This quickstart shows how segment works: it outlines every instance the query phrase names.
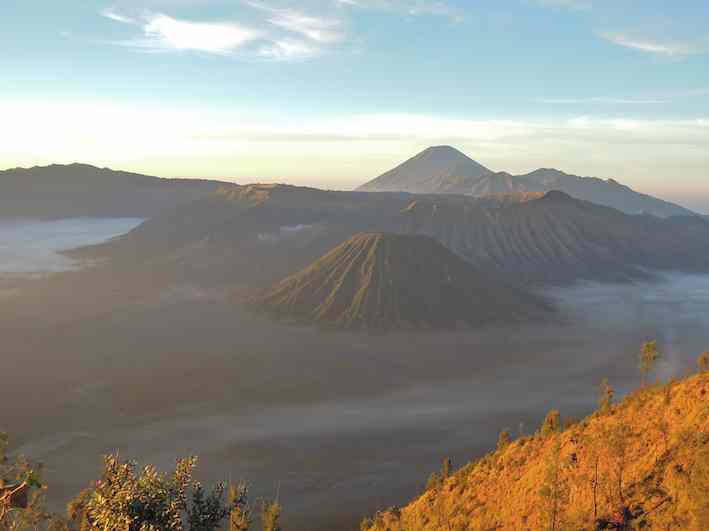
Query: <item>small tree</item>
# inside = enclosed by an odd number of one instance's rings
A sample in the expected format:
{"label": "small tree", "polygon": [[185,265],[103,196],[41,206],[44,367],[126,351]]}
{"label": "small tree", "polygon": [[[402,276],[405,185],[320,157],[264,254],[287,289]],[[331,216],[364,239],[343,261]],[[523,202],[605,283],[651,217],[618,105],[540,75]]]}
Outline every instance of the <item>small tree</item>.
{"label": "small tree", "polygon": [[84,491],[69,504],[68,511],[72,519],[80,523],[82,530],[116,529],[126,531],[215,531],[225,519],[239,509],[245,510],[245,492],[230,499],[231,505],[223,503],[224,485],[219,483],[209,493],[197,482],[193,481],[192,474],[197,461],[194,457],[178,460],[175,471],[169,476],[159,473],[155,467],[148,465],[138,471],[134,462],[121,462],[116,454],[104,457],[104,469],[101,479]]}
{"label": "small tree", "polygon": [[442,463],[441,472],[441,476],[443,480],[447,479],[451,476],[452,470],[452,461],[450,457],[446,457],[443,461]]}
{"label": "small tree", "polygon": [[709,372],[709,352],[705,352],[698,357],[697,361],[699,372],[702,373]]}
{"label": "small tree", "polygon": [[[607,498],[610,505],[615,508],[615,517],[611,519],[617,526],[627,526],[630,515],[626,502],[625,495],[625,473],[628,463],[628,450],[629,444],[632,434],[630,428],[626,425],[619,422],[603,432],[605,446],[612,463],[610,470],[611,474],[610,481],[608,484]],[[616,527],[616,529],[627,529],[627,527]]]}
{"label": "small tree", "polygon": [[505,449],[511,442],[511,438],[508,430],[503,430],[499,435],[497,443],[497,450],[499,451]]}
{"label": "small tree", "polygon": [[229,531],[248,531],[252,523],[251,512],[248,505],[248,490],[247,485],[243,484],[238,486],[232,485],[229,490],[229,506],[231,509],[229,517]]}
{"label": "small tree", "polygon": [[426,490],[437,490],[442,484],[442,478],[440,472],[433,472],[429,477],[426,484]]}
{"label": "small tree", "polygon": [[603,413],[608,413],[612,407],[614,396],[614,389],[609,383],[608,379],[604,378],[601,383],[599,390],[600,391],[599,402],[599,410]]}
{"label": "small tree", "polygon": [[557,433],[561,431],[561,416],[559,410],[551,410],[547,415],[544,420],[541,427],[541,435],[545,437],[554,433]]}
{"label": "small tree", "polygon": [[697,453],[694,465],[691,470],[690,481],[688,491],[693,507],[697,525],[697,529],[709,529],[709,448],[704,448]]}
{"label": "small tree", "polygon": [[661,355],[658,349],[657,342],[653,340],[645,343],[642,345],[640,355],[640,363],[639,367],[641,372],[641,386],[645,388],[647,375],[652,371],[657,360],[660,359]]}
{"label": "small tree", "polygon": [[555,531],[560,528],[560,517],[562,508],[568,496],[568,487],[562,475],[561,448],[560,436],[558,434],[551,450],[545,460],[545,470],[544,483],[540,489],[539,493],[543,500],[543,506],[546,516],[546,528],[550,531]]}
{"label": "small tree", "polygon": [[55,518],[44,509],[44,501],[39,472],[41,465],[31,462],[23,456],[11,459],[8,454],[9,438],[6,434],[0,432],[0,529],[14,529],[37,528]]}
{"label": "small tree", "polygon": [[280,523],[279,523],[282,510],[280,504],[276,501],[269,501],[271,502],[264,501],[262,508],[262,527],[263,531],[281,531]]}

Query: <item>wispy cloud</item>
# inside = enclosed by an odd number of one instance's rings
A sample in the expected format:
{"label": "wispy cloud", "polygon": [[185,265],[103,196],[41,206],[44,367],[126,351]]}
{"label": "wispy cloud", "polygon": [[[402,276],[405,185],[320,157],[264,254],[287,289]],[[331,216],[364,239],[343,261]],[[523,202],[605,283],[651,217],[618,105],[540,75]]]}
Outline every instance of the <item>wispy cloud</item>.
{"label": "wispy cloud", "polygon": [[458,22],[464,20],[464,14],[462,10],[442,0],[334,0],[336,4],[365,9],[376,9],[401,12],[413,16],[421,16],[426,15],[446,17]]}
{"label": "wispy cloud", "polygon": [[679,101],[683,101],[692,98],[700,98],[709,96],[709,88],[699,88],[697,89],[689,89],[630,97],[626,96],[620,97],[609,97],[605,96],[599,97],[557,98],[536,98],[530,101],[537,103],[556,105],[648,105],[664,105]]}
{"label": "wispy cloud", "polygon": [[284,39],[274,41],[261,47],[258,53],[263,58],[276,61],[301,60],[307,59],[320,54],[321,50],[303,41]]}
{"label": "wispy cloud", "polygon": [[586,10],[592,8],[592,0],[528,0],[528,2],[537,5],[544,7],[551,7],[572,9],[579,10]]}
{"label": "wispy cloud", "polygon": [[419,3],[409,8],[409,13],[414,16],[423,15],[428,15],[443,16],[459,22],[464,19],[463,13],[460,10],[442,2],[432,2],[430,3]]}
{"label": "wispy cloud", "polygon": [[101,11],[101,13],[103,16],[114,21],[129,24],[137,24],[138,22],[137,20],[127,16],[121,14],[110,8],[107,8]]}
{"label": "wispy cloud", "polygon": [[118,44],[150,51],[168,50],[179,51],[198,51],[216,54],[227,54],[233,52],[250,42],[263,38],[264,32],[232,22],[204,22],[179,19],[163,14],[158,13],[145,15],[140,19],[134,19],[112,11],[103,11],[102,15],[112,20],[127,24],[137,25],[141,27],[143,35],[138,38],[121,41]]}
{"label": "wispy cloud", "polygon": [[346,36],[343,21],[337,18],[331,17],[314,16],[298,10],[274,7],[264,2],[256,0],[243,0],[244,4],[267,14],[267,23],[287,32],[298,34],[307,39],[319,43],[333,43],[343,41]]}
{"label": "wispy cloud", "polygon": [[564,105],[588,104],[609,105],[652,105],[668,103],[670,100],[662,99],[644,99],[624,98],[602,97],[590,97],[586,98],[537,98],[532,101],[545,104]]}
{"label": "wispy cloud", "polygon": [[[340,29],[340,20],[308,16],[297,11],[273,9],[261,3],[247,2],[251,6],[268,12],[268,19],[264,20],[261,28],[248,26],[232,21],[209,22],[180,19],[161,13],[144,13],[137,19],[109,9],[100,12],[104,17],[120,23],[132,25],[140,28],[141,36],[120,41],[116,44],[148,52],[173,51],[198,51],[212,54],[229,55],[238,52],[246,57],[280,61],[308,59],[320,55],[322,44],[338,42],[344,38],[344,34]],[[299,39],[287,34],[298,34]]]}
{"label": "wispy cloud", "polygon": [[694,42],[672,41],[666,41],[648,38],[636,37],[621,33],[604,33],[600,36],[608,41],[620,46],[642,52],[667,56],[685,56],[693,54],[705,53],[707,49]]}
{"label": "wispy cloud", "polygon": [[146,38],[144,42],[151,46],[179,50],[194,50],[213,53],[226,53],[234,51],[249,42],[263,37],[262,32],[234,23],[218,23],[196,22],[176,19],[165,15],[160,14],[151,17],[144,27]]}
{"label": "wispy cloud", "polygon": [[284,10],[276,12],[273,17],[269,19],[270,23],[276,26],[294,33],[298,33],[313,41],[326,43],[329,42],[337,42],[344,39],[344,33],[342,30],[342,23],[336,19],[322,18],[310,16],[294,11]]}

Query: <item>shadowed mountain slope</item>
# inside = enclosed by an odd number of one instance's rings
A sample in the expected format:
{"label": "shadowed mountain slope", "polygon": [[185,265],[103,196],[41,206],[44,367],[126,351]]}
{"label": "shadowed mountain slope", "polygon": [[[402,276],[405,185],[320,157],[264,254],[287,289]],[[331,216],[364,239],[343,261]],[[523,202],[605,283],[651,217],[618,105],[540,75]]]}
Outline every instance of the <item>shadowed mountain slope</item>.
{"label": "shadowed mountain slope", "polygon": [[212,194],[223,182],[193,179],[165,179],[82,164],[70,164],[28,168],[18,168],[0,171],[0,217],[50,218],[71,217],[152,217],[181,204]]}
{"label": "shadowed mountain slope", "polygon": [[581,280],[623,280],[645,275],[643,268],[709,272],[709,225],[699,217],[661,219],[651,216],[629,216],[616,210],[577,200],[559,191],[546,194],[506,194],[480,198],[452,195],[415,195],[400,193],[335,192],[281,185],[226,186],[218,193],[179,207],[146,222],[123,237],[107,243],[71,252],[76,257],[101,258],[178,272],[197,281],[236,282],[248,285],[267,285],[305,267],[341,242],[360,232],[386,232],[428,235],[479,269],[499,273],[512,282],[560,284]]}
{"label": "shadowed mountain slope", "polygon": [[454,148],[447,146],[439,146],[429,148],[388,172],[361,186],[358,190],[374,192],[395,191],[423,194],[464,194],[478,197],[491,194],[508,193],[544,193],[555,190],[562,191],[573,197],[617,209],[630,214],[646,213],[661,217],[694,215],[689,210],[674,204],[636,191],[611,179],[607,180],[572,175],[553,169],[540,169],[525,175],[515,176],[505,172],[493,172]]}
{"label": "shadowed mountain slope", "polygon": [[279,318],[350,329],[388,330],[397,328],[418,329],[454,329],[460,323],[476,326],[492,323],[512,323],[543,318],[551,310],[546,304],[532,296],[511,288],[478,271],[430,237],[376,233],[359,233],[340,245],[302,271],[283,280],[264,294],[251,300],[249,305]]}
{"label": "shadowed mountain slope", "polygon": [[423,495],[402,509],[389,510],[364,523],[362,528],[371,531],[426,531],[457,529],[537,530],[542,529],[667,529],[704,530],[709,528],[709,372],[680,381],[638,391],[617,405],[612,405],[563,430],[550,423],[546,430],[510,443],[502,438],[497,450],[446,478],[433,480]]}
{"label": "shadowed mountain slope", "polygon": [[[709,225],[697,217],[662,219],[651,216],[630,216],[616,210],[575,199],[562,192],[553,191],[535,199],[494,207],[472,208],[463,201],[441,201],[431,196],[413,202],[403,214],[407,219],[406,232],[430,235],[470,262],[485,270],[493,270],[527,282],[563,283],[580,279],[623,280],[643,275],[643,268],[666,270],[705,271],[709,269]],[[440,203],[447,203],[444,209]]]}

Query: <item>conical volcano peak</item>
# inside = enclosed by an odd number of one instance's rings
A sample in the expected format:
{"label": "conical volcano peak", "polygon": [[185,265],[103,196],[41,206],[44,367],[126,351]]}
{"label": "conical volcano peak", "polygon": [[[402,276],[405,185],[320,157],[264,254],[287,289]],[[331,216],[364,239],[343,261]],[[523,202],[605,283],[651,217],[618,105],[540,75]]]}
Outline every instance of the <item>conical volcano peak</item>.
{"label": "conical volcano peak", "polygon": [[382,233],[359,233],[344,242],[302,271],[287,278],[250,302],[252,307],[282,319],[320,324],[327,327],[381,331],[396,329],[452,329],[460,325],[478,326],[495,322],[516,322],[538,318],[549,311],[547,305],[535,297],[509,287],[481,273],[429,236]]}
{"label": "conical volcano peak", "polygon": [[463,180],[476,180],[493,173],[490,170],[458,150],[450,146],[443,145],[429,147],[395,168],[359,188],[363,191],[404,191],[416,193],[437,193],[449,186],[451,182],[459,182]]}
{"label": "conical volcano peak", "polygon": [[473,160],[461,151],[454,147],[449,145],[437,145],[435,146],[431,146],[423,150],[419,155],[428,154],[434,154],[446,155],[452,157],[456,157],[468,159]]}

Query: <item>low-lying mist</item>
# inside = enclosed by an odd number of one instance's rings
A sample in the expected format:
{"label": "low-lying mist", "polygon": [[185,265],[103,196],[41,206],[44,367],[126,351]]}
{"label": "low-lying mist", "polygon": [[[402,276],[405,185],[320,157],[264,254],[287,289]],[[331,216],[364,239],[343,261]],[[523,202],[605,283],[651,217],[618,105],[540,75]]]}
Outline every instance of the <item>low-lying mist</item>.
{"label": "low-lying mist", "polygon": [[0,273],[31,273],[64,271],[75,267],[76,263],[57,252],[82,245],[88,245],[101,242],[125,233],[140,224],[144,220],[136,218],[68,218],[59,220],[12,220],[0,221]]}
{"label": "low-lying mist", "polygon": [[[248,480],[255,498],[279,494],[285,508],[285,527],[292,530],[356,529],[360,517],[412,498],[448,454],[459,466],[491,448],[501,429],[527,433],[534,431],[548,410],[556,407],[566,416],[582,416],[595,407],[597,385],[606,376],[621,394],[638,385],[637,356],[641,342],[657,338],[664,356],[655,375],[664,379],[692,368],[696,355],[709,348],[709,276],[666,275],[660,283],[585,285],[543,292],[558,303],[561,318],[559,324],[443,334],[357,335],[278,325],[244,312],[227,298],[189,286],[162,291],[159,296],[61,323],[39,317],[32,323],[13,322],[10,299],[1,299],[3,352],[0,362],[0,417],[21,451],[45,462],[49,497],[56,509],[98,475],[102,453],[119,450],[122,457],[169,467],[178,455],[200,455],[199,476],[206,480]],[[92,297],[90,290],[71,297]]]}

